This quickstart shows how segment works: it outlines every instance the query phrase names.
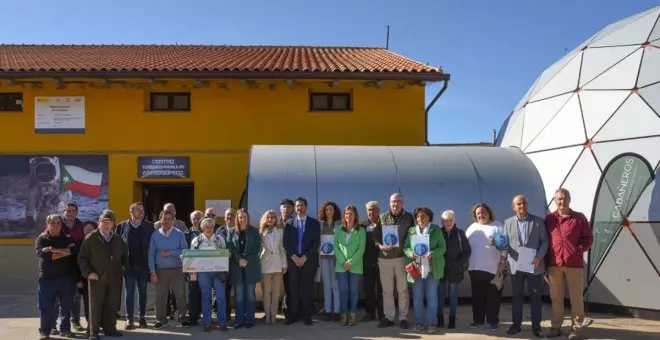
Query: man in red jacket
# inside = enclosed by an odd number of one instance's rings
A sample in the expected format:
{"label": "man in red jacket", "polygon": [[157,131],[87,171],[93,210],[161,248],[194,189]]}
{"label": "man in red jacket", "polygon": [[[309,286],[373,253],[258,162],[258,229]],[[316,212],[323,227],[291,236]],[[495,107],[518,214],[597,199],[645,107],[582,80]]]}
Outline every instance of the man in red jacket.
{"label": "man in red jacket", "polygon": [[547,338],[555,338],[561,336],[561,327],[564,315],[565,282],[568,286],[571,306],[572,331],[569,336],[568,340],[578,340],[583,338],[581,334],[581,327],[584,317],[584,305],[583,300],[584,278],[583,267],[584,269],[583,253],[588,251],[592,245],[593,235],[587,218],[581,213],[570,209],[571,196],[569,191],[560,187],[555,193],[554,200],[557,207],[556,211],[546,216],[545,223],[549,238],[549,247],[546,259],[548,270],[548,281],[550,289],[550,295],[552,302],[552,324]]}

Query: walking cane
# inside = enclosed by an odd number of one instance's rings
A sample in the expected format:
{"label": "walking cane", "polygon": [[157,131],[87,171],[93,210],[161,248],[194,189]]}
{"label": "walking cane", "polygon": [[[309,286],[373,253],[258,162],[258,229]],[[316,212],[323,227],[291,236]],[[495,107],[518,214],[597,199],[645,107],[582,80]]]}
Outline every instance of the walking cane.
{"label": "walking cane", "polygon": [[87,291],[88,289],[88,307],[87,305],[88,311],[88,322],[89,340],[94,340],[94,336],[92,328],[92,322],[93,318],[92,314],[92,300],[91,285],[91,281],[88,277],[87,281],[88,285]]}

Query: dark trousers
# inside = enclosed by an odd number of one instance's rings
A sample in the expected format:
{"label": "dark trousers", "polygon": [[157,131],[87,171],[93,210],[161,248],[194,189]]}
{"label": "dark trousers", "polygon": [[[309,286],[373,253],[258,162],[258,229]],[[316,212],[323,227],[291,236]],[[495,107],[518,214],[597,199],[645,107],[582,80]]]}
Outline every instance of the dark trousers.
{"label": "dark trousers", "polygon": [[134,316],[135,300],[136,287],[137,285],[138,300],[139,318],[145,318],[147,299],[147,285],[149,278],[149,274],[147,269],[135,266],[128,268],[124,275],[125,293],[126,319],[132,321]]}
{"label": "dark trousers", "polygon": [[285,293],[284,298],[283,304],[287,305],[287,309],[282,311],[285,317],[288,315],[288,310],[291,300],[290,302],[290,297],[288,279],[288,271],[283,275],[284,295]]}
{"label": "dark trousers", "polygon": [[198,323],[199,317],[201,313],[201,298],[202,300],[201,290],[198,281],[192,281],[188,280],[188,293],[189,315],[189,319],[190,323],[194,324]]}
{"label": "dark trousers", "polygon": [[[50,334],[54,323],[59,314],[61,316],[60,327],[60,331],[65,332],[70,331],[70,315],[73,302],[73,297],[75,290],[75,283],[73,277],[67,277],[49,278],[41,277],[38,281],[38,307],[40,311],[40,327],[39,332],[42,334]],[[57,298],[60,302],[60,311],[56,310],[55,305]]]}
{"label": "dark trousers", "polygon": [[377,317],[380,319],[384,318],[382,294],[382,288],[380,280],[379,268],[377,263],[369,264],[364,262],[363,275],[363,288],[365,295],[365,307],[367,313],[373,317]]}
{"label": "dark trousers", "polygon": [[114,282],[100,283],[96,281],[91,281],[91,304],[92,322],[91,329],[93,334],[97,334],[102,326],[105,334],[116,332],[116,324],[117,320],[116,315],[120,307],[119,305],[121,300],[122,284],[121,279],[117,278]]}
{"label": "dark trousers", "polygon": [[90,324],[89,325],[90,317],[91,313],[89,309],[89,303],[88,284],[86,279],[83,284],[83,287],[79,289],[79,292],[82,298],[83,304],[84,315],[87,322],[87,329],[89,332],[89,328]]}
{"label": "dark trousers", "polygon": [[288,282],[290,299],[289,300],[287,319],[294,320],[302,319],[306,320],[310,320],[314,312],[313,303],[314,281],[318,264],[309,260],[301,267],[298,267],[290,258],[288,261]]}
{"label": "dark trousers", "polygon": [[474,322],[480,324],[484,324],[484,321],[491,325],[499,324],[499,313],[501,302],[502,291],[497,289],[490,281],[494,278],[495,275],[485,271],[474,270],[469,272],[471,280],[472,301],[473,319]]}
{"label": "dark trousers", "polygon": [[520,327],[522,322],[523,306],[525,289],[525,282],[527,282],[527,292],[530,297],[531,311],[531,323],[533,329],[540,327],[542,316],[542,302],[543,274],[536,275],[524,272],[518,272],[511,276],[512,294],[512,315],[513,325]]}
{"label": "dark trousers", "polygon": [[225,290],[226,312],[226,316],[228,321],[231,320],[231,309],[232,311],[231,302],[231,296],[232,286],[233,285],[228,282],[226,282]]}

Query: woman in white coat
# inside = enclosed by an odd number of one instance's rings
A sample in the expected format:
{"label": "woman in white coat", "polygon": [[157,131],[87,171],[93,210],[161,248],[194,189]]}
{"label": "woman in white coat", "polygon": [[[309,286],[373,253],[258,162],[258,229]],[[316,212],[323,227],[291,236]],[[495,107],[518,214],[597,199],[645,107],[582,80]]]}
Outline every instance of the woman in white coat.
{"label": "woman in white coat", "polygon": [[277,227],[278,221],[277,213],[273,210],[269,210],[264,213],[261,219],[259,226],[262,243],[262,248],[260,253],[260,257],[263,288],[263,301],[265,313],[265,320],[266,324],[275,324],[281,291],[282,276],[287,270],[287,264],[286,253],[283,244],[283,229]]}

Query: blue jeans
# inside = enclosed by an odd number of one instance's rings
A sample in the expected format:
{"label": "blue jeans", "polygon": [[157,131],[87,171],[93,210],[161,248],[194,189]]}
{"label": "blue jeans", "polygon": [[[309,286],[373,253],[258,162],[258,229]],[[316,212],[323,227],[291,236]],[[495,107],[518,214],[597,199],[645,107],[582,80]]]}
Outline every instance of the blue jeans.
{"label": "blue jeans", "polygon": [[[197,278],[202,297],[201,303],[202,307],[203,323],[206,327],[212,325],[212,292],[215,291],[215,296],[217,307],[218,325],[222,326],[228,323],[226,311],[225,287],[225,283],[220,280],[219,273],[215,272],[199,272]],[[253,286],[253,292],[254,290],[254,284]]]}
{"label": "blue jeans", "polygon": [[124,274],[125,292],[125,296],[126,316],[127,320],[133,321],[135,305],[135,297],[136,287],[137,285],[138,297],[139,318],[145,318],[147,299],[147,284],[149,280],[149,274],[147,270],[139,267],[130,266]]}
{"label": "blue jeans", "polygon": [[522,320],[524,295],[525,281],[527,282],[528,295],[530,296],[531,310],[531,323],[533,329],[540,327],[542,316],[542,297],[541,297],[543,285],[543,274],[536,275],[524,272],[516,272],[516,274],[511,275],[512,293],[512,315],[513,325],[517,326],[521,326]]}
{"label": "blue jeans", "polygon": [[321,273],[321,277],[323,288],[324,301],[325,313],[339,313],[340,309],[340,289],[337,277],[335,271],[335,257],[327,258],[322,257],[319,262]]}
{"label": "blue jeans", "polygon": [[255,320],[256,304],[255,284],[245,282],[244,277],[244,272],[243,275],[234,282],[235,302],[236,302],[235,315],[235,324],[239,325],[248,324],[254,324]]}
{"label": "blue jeans", "polygon": [[458,304],[458,295],[460,282],[450,282],[443,279],[439,281],[438,290],[438,315],[443,315],[444,303],[446,295],[447,287],[449,290],[449,300],[450,310],[449,317],[456,317],[457,310]]}
{"label": "blue jeans", "polygon": [[343,315],[350,314],[354,315],[356,314],[359,295],[359,280],[361,275],[353,273],[347,272],[339,272],[335,274],[337,274],[339,283],[339,288],[341,300],[340,307],[340,313]]}
{"label": "blue jeans", "polygon": [[[61,314],[60,329],[61,333],[70,331],[70,315],[73,302],[73,297],[75,289],[75,283],[73,277],[67,277],[49,278],[41,277],[38,281],[38,307],[40,311],[40,327],[39,332],[42,334],[50,334],[58,314]],[[57,298],[60,302],[60,313],[55,309],[55,304]]]}
{"label": "blue jeans", "polygon": [[438,290],[439,280],[433,278],[430,273],[426,279],[419,278],[414,281],[412,289],[413,295],[414,318],[416,324],[424,324],[424,300],[427,306],[426,311],[427,325],[437,325],[438,297]]}

